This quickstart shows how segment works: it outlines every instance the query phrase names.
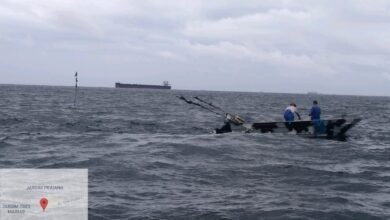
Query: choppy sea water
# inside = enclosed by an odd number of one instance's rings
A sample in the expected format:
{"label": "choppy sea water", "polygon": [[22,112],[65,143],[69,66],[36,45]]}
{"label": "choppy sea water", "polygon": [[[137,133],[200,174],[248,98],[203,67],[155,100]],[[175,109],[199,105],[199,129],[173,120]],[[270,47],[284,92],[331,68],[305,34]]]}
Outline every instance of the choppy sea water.
{"label": "choppy sea water", "polygon": [[[3,85],[0,90],[0,168],[89,168],[89,219],[390,219],[390,97],[374,97],[256,93],[142,90],[99,88],[79,88],[77,108],[73,108],[74,87],[21,86]],[[187,104],[176,98],[177,95],[198,96],[254,121],[280,121],[285,107],[293,100],[297,103],[301,114],[307,116],[313,98],[319,101],[325,118],[338,117],[343,114],[360,117],[362,121],[350,131],[346,142],[321,139],[309,139],[293,135],[271,134],[250,134],[234,133],[218,135],[208,133],[213,129],[222,125],[222,119],[211,113]]]}

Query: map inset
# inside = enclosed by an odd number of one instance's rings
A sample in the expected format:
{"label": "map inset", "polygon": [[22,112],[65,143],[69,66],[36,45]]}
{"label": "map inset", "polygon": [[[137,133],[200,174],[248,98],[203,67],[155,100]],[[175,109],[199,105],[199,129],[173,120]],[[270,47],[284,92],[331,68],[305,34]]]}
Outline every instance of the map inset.
{"label": "map inset", "polygon": [[0,169],[0,220],[43,220],[49,220],[53,219],[60,220],[88,220],[88,169]]}

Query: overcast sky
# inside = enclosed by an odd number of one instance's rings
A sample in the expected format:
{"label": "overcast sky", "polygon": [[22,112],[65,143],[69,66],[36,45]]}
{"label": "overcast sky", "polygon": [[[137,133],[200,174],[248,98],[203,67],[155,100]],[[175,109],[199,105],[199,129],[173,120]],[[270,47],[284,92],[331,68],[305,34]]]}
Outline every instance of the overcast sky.
{"label": "overcast sky", "polygon": [[390,1],[346,0],[342,1],[316,0],[188,0],[76,0],[0,0],[0,83],[59,85],[74,85],[74,71],[80,72],[80,86],[102,86],[113,87],[115,82],[160,84],[167,79],[177,89],[282,92],[292,92],[305,93],[309,91],[336,94],[390,95]]}

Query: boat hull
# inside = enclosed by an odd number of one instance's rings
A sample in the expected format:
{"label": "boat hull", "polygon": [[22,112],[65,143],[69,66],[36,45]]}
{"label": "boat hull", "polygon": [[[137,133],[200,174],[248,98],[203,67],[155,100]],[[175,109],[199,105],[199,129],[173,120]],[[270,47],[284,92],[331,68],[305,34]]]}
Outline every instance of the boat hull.
{"label": "boat hull", "polygon": [[282,133],[295,134],[304,136],[333,138],[344,137],[348,131],[356,125],[356,124],[362,120],[358,118],[352,119],[348,119],[341,118],[337,119],[322,120],[308,121],[281,122],[264,122],[260,123],[244,124],[241,126],[232,126],[232,130],[240,130],[249,133]]}

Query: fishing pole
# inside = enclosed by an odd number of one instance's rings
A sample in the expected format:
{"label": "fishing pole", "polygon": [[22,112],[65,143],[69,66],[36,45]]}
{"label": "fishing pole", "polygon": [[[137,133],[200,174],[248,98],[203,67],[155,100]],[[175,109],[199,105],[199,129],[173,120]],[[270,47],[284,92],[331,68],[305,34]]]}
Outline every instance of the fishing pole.
{"label": "fishing pole", "polygon": [[210,102],[208,102],[196,96],[195,99],[212,107],[219,110],[224,113],[225,117],[226,115],[227,120],[231,121],[236,124],[241,124],[245,123],[245,120],[240,116],[236,114],[232,113],[230,113],[217,106]]}
{"label": "fishing pole", "polygon": [[218,115],[224,116],[225,118],[225,115],[221,113],[217,112],[212,109],[209,108],[205,106],[200,104],[201,103],[194,102],[185,98],[184,96],[175,96],[178,98],[184,101],[189,104],[195,105],[207,110]]}
{"label": "fishing pole", "polygon": [[209,108],[200,104],[200,103],[193,102],[189,100],[182,96],[181,96],[177,98],[179,98],[185,101],[186,103],[196,105],[201,107],[207,110],[224,117],[227,121],[231,122],[236,125],[243,125],[245,122],[245,120],[241,117],[238,115],[229,113],[224,111],[223,109],[213,105],[213,104],[200,99],[199,97],[193,97],[196,99],[217,109],[222,112],[217,112],[212,109]]}
{"label": "fishing pole", "polygon": [[203,100],[197,96],[193,98],[195,98],[195,99],[210,106],[219,110],[225,113],[227,111],[225,111],[221,108],[217,106],[216,107],[213,103],[205,101],[206,100]]}
{"label": "fishing pole", "polygon": [[74,76],[75,76],[75,88],[74,103],[74,107],[76,107],[77,96],[78,84],[78,73],[76,72]]}

